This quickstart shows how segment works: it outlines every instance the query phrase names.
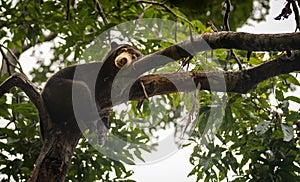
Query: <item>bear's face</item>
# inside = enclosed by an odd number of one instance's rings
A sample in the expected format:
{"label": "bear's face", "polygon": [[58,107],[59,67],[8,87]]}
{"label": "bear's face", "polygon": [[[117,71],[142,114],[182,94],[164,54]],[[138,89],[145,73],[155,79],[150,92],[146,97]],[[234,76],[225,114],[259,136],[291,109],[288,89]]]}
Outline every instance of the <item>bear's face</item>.
{"label": "bear's face", "polygon": [[123,46],[117,50],[117,57],[116,57],[114,62],[116,67],[120,69],[124,66],[127,65],[127,66],[131,64],[133,61],[137,60],[138,56],[139,57],[143,55],[135,48],[131,46],[127,45]]}
{"label": "bear's face", "polygon": [[98,71],[97,83],[96,88],[111,86],[116,75],[117,75],[121,68],[126,67],[133,63],[134,61],[138,60],[138,58],[142,56],[141,52],[136,48],[133,46],[126,44],[120,44],[120,45],[114,42],[111,43],[111,48],[107,55],[104,59],[104,61],[99,72]]}
{"label": "bear's face", "polygon": [[111,48],[106,57],[104,60],[104,63],[112,64],[111,63],[112,60],[115,63],[110,66],[113,66],[111,71],[120,69],[124,66],[126,65],[126,66],[130,65],[133,61],[137,60],[138,58],[142,56],[141,52],[135,47],[128,44],[117,44],[116,42],[112,42],[110,46]]}

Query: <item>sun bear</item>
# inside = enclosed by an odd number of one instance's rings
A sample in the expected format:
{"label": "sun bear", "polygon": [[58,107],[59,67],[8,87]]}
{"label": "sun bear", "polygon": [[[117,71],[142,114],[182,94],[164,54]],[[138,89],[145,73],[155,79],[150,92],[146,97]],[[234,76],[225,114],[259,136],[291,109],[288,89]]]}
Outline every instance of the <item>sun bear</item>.
{"label": "sun bear", "polygon": [[[77,65],[67,67],[59,71],[50,77],[42,91],[41,96],[51,119],[55,126],[62,129],[71,125],[78,124],[80,128],[88,128],[93,131],[93,125],[89,125],[94,122],[96,125],[97,142],[100,146],[104,145],[109,127],[109,116],[112,110],[111,95],[111,89],[113,81],[119,70],[124,66],[130,64],[142,55],[138,49],[128,44],[119,44],[112,42],[110,50],[104,58],[102,62],[96,62]],[[44,130],[42,122],[41,124],[41,130]]]}

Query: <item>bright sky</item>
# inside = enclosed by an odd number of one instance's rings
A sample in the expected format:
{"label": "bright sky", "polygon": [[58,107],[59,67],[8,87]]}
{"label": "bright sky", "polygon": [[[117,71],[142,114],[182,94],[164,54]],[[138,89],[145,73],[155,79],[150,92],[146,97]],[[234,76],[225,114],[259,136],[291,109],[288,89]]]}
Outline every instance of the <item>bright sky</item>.
{"label": "bright sky", "polygon": [[[192,170],[193,165],[192,167],[189,163],[189,157],[192,151],[192,147],[188,147],[178,151],[174,154],[167,158],[158,162],[150,164],[133,166],[127,166],[128,169],[132,169],[135,172],[133,176],[136,181],[140,182],[166,181],[179,182],[195,182],[195,177],[187,177],[188,173]],[[274,33],[293,32],[295,29],[294,16],[289,17],[289,19],[282,21],[275,21],[274,18],[280,13],[282,8],[285,4],[285,0],[271,0],[270,15],[267,16],[265,22],[258,23],[251,23],[255,26],[245,26],[237,30],[240,32],[263,33]],[[31,59],[30,50],[20,56],[20,62],[24,70],[27,75],[32,68],[32,64],[28,64],[28,60]],[[42,52],[46,52],[51,50],[49,50],[50,44],[49,46],[43,46]]]}

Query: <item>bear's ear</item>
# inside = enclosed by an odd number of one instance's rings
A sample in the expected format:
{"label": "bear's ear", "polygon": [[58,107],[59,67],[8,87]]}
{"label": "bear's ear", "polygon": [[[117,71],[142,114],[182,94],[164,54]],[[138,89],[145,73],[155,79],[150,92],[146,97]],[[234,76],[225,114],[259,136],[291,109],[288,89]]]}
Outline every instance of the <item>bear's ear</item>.
{"label": "bear's ear", "polygon": [[112,44],[110,45],[111,49],[112,50],[116,49],[119,45],[115,42],[114,41],[110,43]]}

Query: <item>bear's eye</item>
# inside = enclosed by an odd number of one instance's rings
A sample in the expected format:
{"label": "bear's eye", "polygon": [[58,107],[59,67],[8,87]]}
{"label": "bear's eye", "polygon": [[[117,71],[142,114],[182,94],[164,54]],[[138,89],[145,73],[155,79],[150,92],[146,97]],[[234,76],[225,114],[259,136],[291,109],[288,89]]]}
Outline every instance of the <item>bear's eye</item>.
{"label": "bear's eye", "polygon": [[133,54],[132,57],[132,59],[137,59],[137,55],[135,54]]}
{"label": "bear's eye", "polygon": [[124,52],[127,52],[127,48],[123,48],[118,51],[118,55]]}

